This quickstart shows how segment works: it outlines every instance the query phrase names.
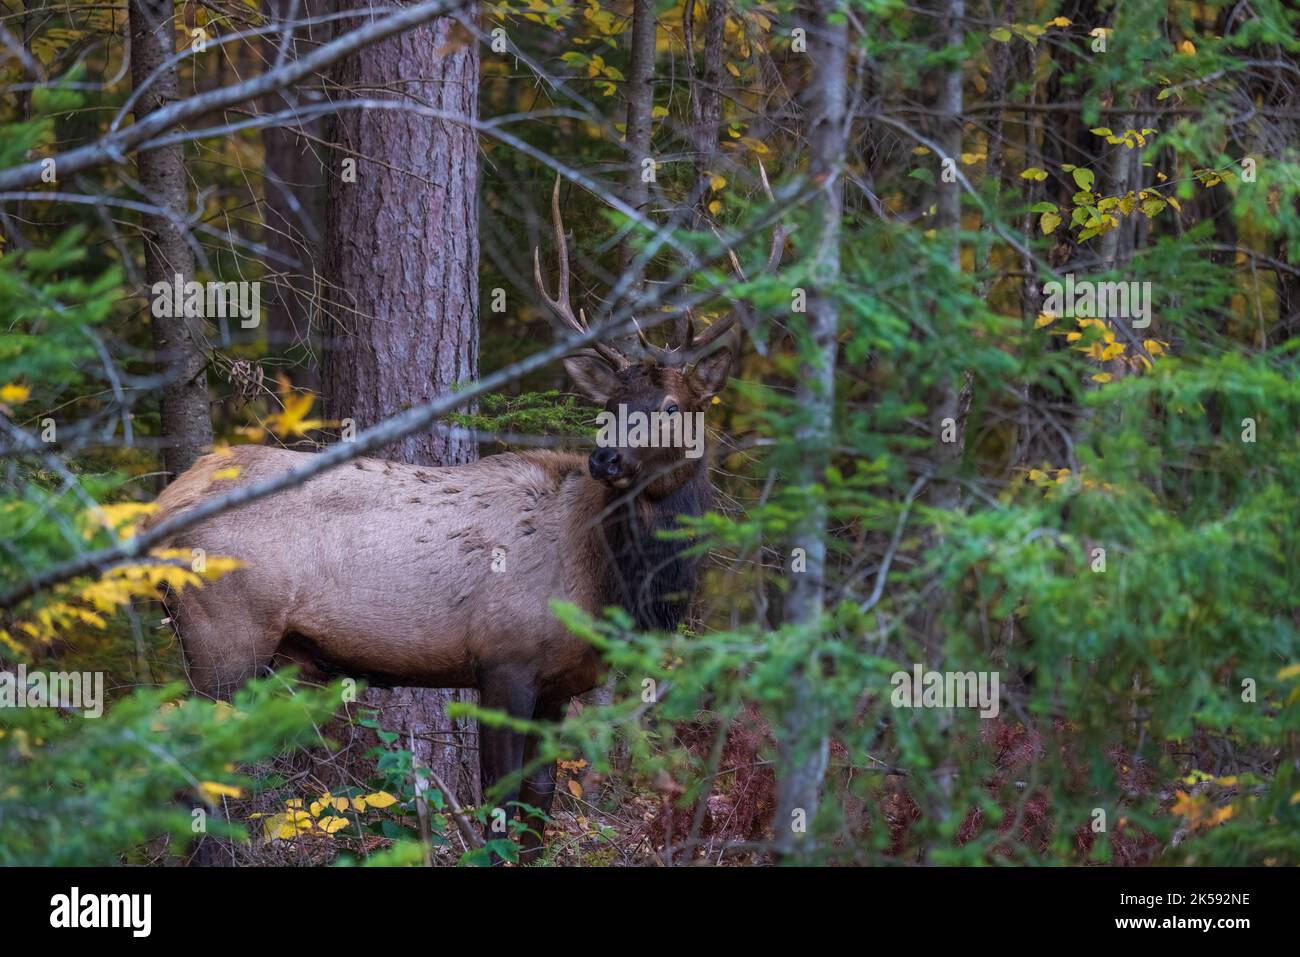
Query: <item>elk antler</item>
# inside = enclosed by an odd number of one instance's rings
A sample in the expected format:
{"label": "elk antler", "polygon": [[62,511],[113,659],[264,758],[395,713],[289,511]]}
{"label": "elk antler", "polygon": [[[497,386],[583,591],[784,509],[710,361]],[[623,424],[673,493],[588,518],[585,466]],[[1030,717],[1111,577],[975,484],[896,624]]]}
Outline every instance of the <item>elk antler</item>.
{"label": "elk antler", "polygon": [[[575,317],[569,294],[569,264],[566,239],[560,209],[560,178],[557,173],[552,195],[552,219],[556,241],[559,272],[556,297],[552,298],[548,293],[541,274],[539,248],[534,248],[534,277],[539,293],[550,309],[570,328],[580,333],[586,333],[588,329],[585,313],[581,308]],[[616,349],[603,343],[596,342],[592,344],[593,350],[613,368],[618,371],[626,369],[631,364],[629,359]]]}
{"label": "elk antler", "polygon": [[[643,332],[639,333],[640,342],[647,355],[664,364],[683,364],[684,360],[698,356],[707,348],[728,332],[735,324],[739,314],[739,309],[733,309],[727,316],[709,326],[697,337],[693,317],[688,309],[677,317],[671,342],[666,348],[652,345],[645,336]],[[771,249],[762,273],[771,272],[780,264],[789,230],[783,225],[777,225],[773,232]],[[741,281],[748,281],[734,249],[728,249],[728,255],[734,270]],[[759,168],[763,186],[770,201],[774,199],[765,171],[760,160]],[[715,234],[722,238],[715,228]]]}

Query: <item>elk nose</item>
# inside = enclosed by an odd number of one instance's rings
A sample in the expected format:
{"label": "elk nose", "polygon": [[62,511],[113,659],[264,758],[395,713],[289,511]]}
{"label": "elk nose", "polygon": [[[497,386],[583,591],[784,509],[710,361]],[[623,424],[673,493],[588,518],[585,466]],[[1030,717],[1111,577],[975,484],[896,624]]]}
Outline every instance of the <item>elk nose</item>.
{"label": "elk nose", "polygon": [[589,457],[589,470],[592,478],[601,481],[616,477],[620,470],[620,455],[618,449],[609,447],[599,447]]}

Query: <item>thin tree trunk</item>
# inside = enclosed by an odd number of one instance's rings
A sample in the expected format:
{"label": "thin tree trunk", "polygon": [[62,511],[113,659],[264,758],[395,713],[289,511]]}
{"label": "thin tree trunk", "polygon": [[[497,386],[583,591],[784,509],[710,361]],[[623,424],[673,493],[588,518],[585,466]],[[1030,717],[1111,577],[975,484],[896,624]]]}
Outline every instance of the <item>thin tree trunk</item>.
{"label": "thin tree trunk", "polygon": [[[964,370],[954,379],[942,381],[931,395],[930,421],[935,477],[926,490],[930,503],[937,508],[952,512],[961,506],[961,487],[953,478],[964,456],[966,424],[972,396],[972,375]],[[958,61],[943,75],[937,106],[942,125],[939,141],[946,157],[960,169],[963,131],[963,67]],[[938,225],[940,232],[950,243],[949,259],[955,276],[959,276],[962,268],[961,219],[963,186],[955,181],[941,184],[938,205]],[[946,636],[942,630],[942,617],[951,602],[947,595],[921,607],[919,630],[926,647],[930,666],[936,667],[942,664]],[[964,39],[965,0],[946,0],[943,10],[944,44],[947,48],[960,47]],[[939,803],[936,819],[946,819],[951,812],[952,762],[943,762],[936,770],[935,782]],[[943,545],[943,537],[930,528],[925,535],[925,550],[931,553]]]}
{"label": "thin tree trunk", "polygon": [[[318,118],[263,128],[265,245],[276,255],[267,261],[271,277],[263,296],[268,347],[272,353],[291,354],[302,360],[311,343],[322,222],[324,217],[324,172],[321,148],[304,134],[319,138],[323,124]],[[286,43],[282,34],[270,34],[262,43],[267,64],[276,64],[282,52],[287,63],[328,38],[328,24],[296,29]],[[270,22],[307,19],[325,12],[333,5],[327,0],[263,0],[264,15]],[[291,108],[299,92],[319,87],[317,83],[301,83],[290,96],[283,92],[266,97],[262,109],[269,114]],[[304,363],[294,376],[296,386],[315,389],[318,376],[313,364]]]}
{"label": "thin tree trunk", "polygon": [[[843,170],[849,125],[847,102],[847,27],[840,0],[815,0],[808,35],[813,78],[810,94],[810,176],[824,185],[812,204],[816,244],[807,254],[817,263],[817,288],[809,290],[807,306],[812,350],[802,365],[794,405],[805,413],[794,439],[802,452],[799,468],[791,483],[806,487],[824,482],[833,442],[834,382],[837,354],[838,314],[833,292],[840,278],[841,221],[843,213]],[[777,815],[775,823],[776,851],[782,857],[813,850],[795,826],[802,820],[811,828],[828,762],[829,742],[812,684],[819,679],[820,660],[814,652],[793,677],[794,706],[787,715],[781,741]],[[826,596],[827,513],[823,504],[812,505],[795,525],[795,542],[806,551],[805,572],[794,574],[784,609],[786,626],[812,630],[819,628]]]}
{"label": "thin tree trunk", "polygon": [[717,157],[721,118],[722,89],[724,68],[723,47],[728,0],[709,0],[705,15],[702,70],[697,73],[694,54],[694,25],[692,19],[696,3],[690,0],[684,8],[684,31],[688,45],[687,55],[690,84],[691,137],[695,153],[695,208],[692,215],[692,229],[699,230],[706,227],[707,187]]}
{"label": "thin tree trunk", "polygon": [[[960,382],[943,382],[931,404],[931,436],[941,439],[948,419],[955,425],[955,441],[938,441],[935,446],[936,472],[943,475],[956,468],[964,453],[965,421],[971,398],[970,373],[963,373]],[[959,62],[948,70],[943,79],[937,108],[942,117],[942,130],[940,140],[945,156],[960,167],[962,147],[963,70]],[[941,182],[937,206],[938,228],[951,237],[950,257],[954,270],[960,272],[962,264],[960,236],[962,185],[955,182]],[[964,0],[947,0],[945,12],[945,47],[959,47],[963,41]],[[930,484],[930,500],[937,508],[955,509],[960,503],[960,486],[954,482],[938,481]]]}
{"label": "thin tree trunk", "polygon": [[[337,291],[324,336],[323,388],[331,419],[353,419],[358,430],[450,390],[458,383],[477,377],[478,343],[477,138],[467,126],[395,110],[340,112],[333,137],[341,147],[332,158],[328,184],[325,272]],[[479,51],[467,31],[447,17],[361,51],[339,64],[335,77],[340,86],[379,95],[376,91],[396,90],[429,107],[476,119]],[[368,690],[361,704],[380,709],[380,723],[406,740],[414,732],[416,766],[428,766],[468,804],[479,801],[474,722],[448,720],[445,707],[451,701],[476,699],[474,692],[420,689]],[[384,456],[408,463],[445,466],[476,458],[475,444],[428,432],[407,437],[385,451]],[[355,159],[355,183],[341,176],[346,159]]]}
{"label": "thin tree trunk", "polygon": [[[643,160],[650,156],[654,99],[654,80],[657,22],[654,0],[634,0],[630,38],[631,60],[626,80],[626,129],[627,166],[624,179],[623,200],[638,212],[644,212],[649,202],[650,190],[643,173]],[[619,676],[611,671],[602,685],[582,696],[583,703],[602,708],[612,703]],[[619,245],[620,270],[625,278],[633,269],[637,251],[634,239],[640,232],[633,228]],[[643,286],[643,270],[637,269],[626,287],[627,296],[635,296]],[[626,748],[620,740],[611,756],[613,765],[621,770],[626,762]],[[617,346],[624,349],[636,348],[636,334],[630,333],[619,338]]]}
{"label": "thin tree trunk", "polygon": [[[633,0],[632,26],[630,32],[631,59],[625,87],[627,104],[626,119],[627,164],[623,199],[633,208],[642,213],[648,212],[650,185],[646,178],[644,161],[651,158],[651,149],[657,21],[654,0]],[[619,248],[620,270],[626,277],[633,268],[637,252],[635,239],[641,232],[634,229],[627,234]],[[641,287],[641,270],[637,270],[626,290],[633,296]],[[626,344],[631,345],[635,336],[628,335]]]}
{"label": "thin tree trunk", "polygon": [[[652,114],[654,103],[655,46],[657,22],[654,0],[634,0],[632,25],[630,34],[631,58],[626,84],[626,139],[628,164],[625,179],[625,200],[632,208],[644,212],[649,200],[649,185],[643,174],[643,161],[651,156]],[[636,253],[634,243],[624,242],[620,251],[621,265],[626,271]]]}
{"label": "thin tree trunk", "polygon": [[[170,375],[161,392],[161,422],[164,439],[164,466],[172,479],[183,472],[213,444],[201,318],[152,318],[151,327],[157,364]],[[180,220],[187,214],[188,191],[182,144],[138,153],[137,178],[147,201],[175,214],[175,220],[161,214],[142,216],[145,236],[145,283],[151,289],[158,282],[189,282],[195,275],[194,257]],[[152,77],[152,82],[136,102],[135,117],[137,121],[178,99],[178,79],[175,66],[161,68],[174,49],[174,9],[171,0],[132,0],[129,9],[132,84],[139,89]]]}

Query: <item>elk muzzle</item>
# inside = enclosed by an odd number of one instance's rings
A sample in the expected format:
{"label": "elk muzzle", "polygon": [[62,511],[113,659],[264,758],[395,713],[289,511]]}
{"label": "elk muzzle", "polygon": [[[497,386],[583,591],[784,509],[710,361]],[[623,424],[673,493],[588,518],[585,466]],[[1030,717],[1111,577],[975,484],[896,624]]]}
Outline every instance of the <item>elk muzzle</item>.
{"label": "elk muzzle", "polygon": [[624,489],[630,485],[638,470],[636,459],[626,451],[613,447],[599,447],[589,456],[588,467],[591,478],[605,483],[616,489]]}

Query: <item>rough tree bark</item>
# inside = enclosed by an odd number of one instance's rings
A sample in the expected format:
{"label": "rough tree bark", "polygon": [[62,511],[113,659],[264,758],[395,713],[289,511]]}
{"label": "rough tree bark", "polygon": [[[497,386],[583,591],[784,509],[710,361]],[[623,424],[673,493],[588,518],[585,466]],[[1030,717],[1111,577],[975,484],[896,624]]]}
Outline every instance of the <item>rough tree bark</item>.
{"label": "rough tree bark", "polygon": [[[161,395],[161,422],[164,439],[164,467],[172,479],[183,472],[212,445],[213,433],[210,419],[202,318],[151,318],[151,326],[157,364],[170,375]],[[178,274],[185,283],[195,278],[194,258],[180,219],[187,214],[188,194],[182,144],[138,153],[136,176],[147,201],[175,214],[176,221],[162,214],[143,216],[145,283],[150,288],[159,282],[173,283]],[[131,78],[136,90],[151,82],[137,101],[134,113],[137,121],[178,99],[178,79],[175,67],[161,68],[175,48],[174,8],[171,0],[130,0]]]}
{"label": "rough tree bark", "polygon": [[[847,94],[848,33],[841,0],[814,0],[808,32],[808,51],[814,75],[809,92],[810,136],[810,176],[822,186],[811,206],[816,240],[806,254],[817,264],[813,273],[816,284],[807,297],[807,312],[812,351],[804,360],[796,388],[795,407],[804,410],[804,416],[794,438],[802,453],[799,470],[789,478],[792,484],[803,487],[823,483],[833,443],[834,381],[837,356],[838,314],[833,292],[840,278],[841,221],[843,214],[843,170],[849,129]],[[799,851],[801,834],[792,827],[800,813],[809,823],[816,812],[829,755],[829,744],[812,687],[822,663],[814,652],[792,678],[795,702],[782,733],[775,833],[777,854],[787,857]],[[805,572],[793,575],[784,610],[785,625],[806,629],[817,628],[824,610],[827,520],[825,505],[811,506],[795,525],[794,542],[805,551]]]}
{"label": "rough tree bark", "polygon": [[[339,112],[333,138],[337,146],[329,168],[324,273],[336,290],[323,334],[323,390],[331,419],[353,419],[358,429],[450,390],[457,383],[477,376],[478,326],[477,138],[469,127],[394,110]],[[340,87],[368,96],[388,95],[476,119],[479,53],[469,33],[451,18],[442,18],[361,51],[340,63],[333,77]],[[430,766],[466,804],[478,802],[477,750],[472,721],[448,721],[445,705],[454,700],[476,700],[473,692],[419,689],[369,690],[361,704],[381,710],[380,723],[406,741],[413,730],[417,766]],[[416,464],[459,464],[477,457],[474,444],[428,432],[407,437],[384,452],[385,457]],[[355,160],[355,183],[341,174],[348,159]]]}

